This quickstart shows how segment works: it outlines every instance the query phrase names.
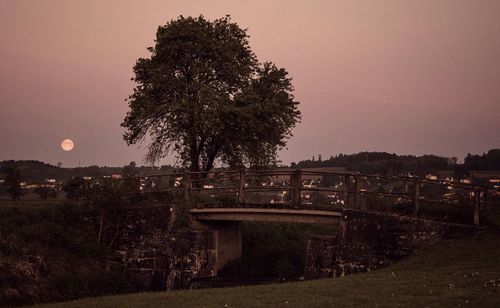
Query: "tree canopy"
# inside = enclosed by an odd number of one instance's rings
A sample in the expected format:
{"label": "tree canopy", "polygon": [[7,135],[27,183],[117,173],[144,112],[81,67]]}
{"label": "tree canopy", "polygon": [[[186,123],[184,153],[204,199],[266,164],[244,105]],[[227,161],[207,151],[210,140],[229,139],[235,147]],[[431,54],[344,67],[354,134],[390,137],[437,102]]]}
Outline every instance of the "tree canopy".
{"label": "tree canopy", "polygon": [[286,70],[269,62],[259,63],[249,46],[247,32],[231,21],[229,16],[210,21],[201,16],[194,18],[181,16],[158,28],[154,47],[149,47],[150,57],[137,59],[134,70],[136,86],[127,100],[130,108],[122,124],[126,131],[123,137],[128,145],[148,141],[146,161],[153,162],[174,152],[183,165],[193,171],[210,170],[217,161],[232,167],[247,166],[267,166],[275,163],[278,150],[285,146],[293,128],[300,119],[298,104],[294,99],[291,81]]}

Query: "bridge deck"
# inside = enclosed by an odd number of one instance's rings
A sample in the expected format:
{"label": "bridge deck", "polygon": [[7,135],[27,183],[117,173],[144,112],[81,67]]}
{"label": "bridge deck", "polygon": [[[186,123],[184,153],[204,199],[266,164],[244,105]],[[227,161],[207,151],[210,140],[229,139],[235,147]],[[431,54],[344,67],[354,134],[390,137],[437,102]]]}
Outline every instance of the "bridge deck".
{"label": "bridge deck", "polygon": [[255,208],[196,208],[189,210],[196,220],[223,221],[258,221],[281,222],[306,223],[312,223],[333,224],[338,222],[342,216],[340,211],[309,210],[289,209],[277,209]]}

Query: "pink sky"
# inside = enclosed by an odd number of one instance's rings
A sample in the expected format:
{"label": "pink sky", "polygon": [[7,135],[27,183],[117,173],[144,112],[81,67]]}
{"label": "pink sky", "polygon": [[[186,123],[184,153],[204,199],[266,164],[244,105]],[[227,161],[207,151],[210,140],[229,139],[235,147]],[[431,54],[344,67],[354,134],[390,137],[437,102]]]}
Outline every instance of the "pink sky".
{"label": "pink sky", "polygon": [[[438,0],[408,1],[223,1],[58,1],[0,0],[0,159],[35,159],[53,163],[62,162],[66,166],[98,164],[120,166],[133,160],[141,163],[145,150],[127,146],[121,137],[123,131],[120,124],[128,109],[124,100],[132,90],[132,67],[138,57],[147,56],[145,48],[153,44],[156,28],[179,15],[203,16],[213,19],[229,14],[243,28],[248,28],[251,46],[261,61],[272,61],[288,70],[293,80],[303,117],[286,149],[279,156],[285,163],[309,158],[320,153],[324,158],[340,153],[350,153],[367,150],[419,155],[429,153],[463,158],[468,152],[481,153],[500,145],[500,1]],[[73,151],[63,152],[58,144],[65,138],[72,138],[77,146]]]}

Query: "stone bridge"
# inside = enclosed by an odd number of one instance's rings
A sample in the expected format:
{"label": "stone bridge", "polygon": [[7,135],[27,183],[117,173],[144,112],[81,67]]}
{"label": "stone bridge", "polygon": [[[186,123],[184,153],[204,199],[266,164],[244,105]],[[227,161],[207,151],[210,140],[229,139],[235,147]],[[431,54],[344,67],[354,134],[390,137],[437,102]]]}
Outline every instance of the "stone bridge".
{"label": "stone bridge", "polygon": [[335,224],[340,220],[341,214],[341,210],[334,211],[303,209],[280,209],[258,208],[195,208],[188,211],[197,221],[233,221],[237,222],[242,221],[282,222],[289,223],[306,223],[329,224]]}
{"label": "stone bridge", "polygon": [[335,211],[300,209],[285,209],[253,208],[193,208],[189,212],[195,220],[214,230],[215,248],[217,257],[216,264],[216,271],[221,270],[228,262],[240,259],[242,255],[241,221],[279,222],[296,223],[337,224],[340,220],[341,216],[341,211]]}
{"label": "stone bridge", "polygon": [[[192,172],[160,174],[133,178],[140,193],[168,193],[183,198],[183,207],[191,209],[191,214],[200,219],[213,221],[217,217],[223,220],[235,219],[239,221],[250,220],[277,221],[317,222],[335,215],[327,212],[339,213],[342,208],[365,210],[379,210],[394,211],[399,209],[403,213],[415,217],[421,216],[422,205],[431,205],[435,208],[442,206],[469,208],[468,223],[479,226],[479,209],[487,203],[486,189],[481,186],[450,181],[421,179],[415,176],[403,176],[391,177],[356,173],[334,172],[294,169],[260,170],[251,170],[241,169],[204,172]],[[382,209],[377,204],[382,204],[386,207]]]}
{"label": "stone bridge", "polygon": [[[152,274],[156,280],[166,281],[167,290],[179,285],[185,287],[187,282],[206,277],[213,277],[229,262],[240,258],[242,253],[241,222],[250,221],[305,223],[339,225],[337,236],[330,238],[312,238],[308,245],[306,274],[309,278],[339,275],[340,269],[351,268],[351,272],[362,271],[399,258],[424,242],[430,242],[443,236],[460,233],[456,231],[464,226],[468,230],[479,224],[479,210],[486,202],[482,188],[477,186],[439,181],[431,181],[414,177],[385,177],[352,173],[321,172],[306,170],[273,170],[263,171],[241,170],[226,170],[211,172],[190,172],[150,175],[132,179],[138,192],[145,194],[168,194],[178,205],[165,214],[169,217],[168,227],[151,234],[156,239],[161,238],[162,243],[171,238],[177,238],[176,243],[167,244],[170,253],[162,253],[160,248],[155,248],[153,255],[159,253],[165,257],[148,257],[154,265],[150,272],[163,272],[160,278]],[[191,235],[167,234],[182,211],[190,220]],[[433,209],[439,209],[444,206],[460,209],[461,224],[436,222],[443,218],[442,212],[433,213]],[[136,249],[132,253],[124,251],[124,255],[150,255]],[[136,270],[142,275],[146,271],[138,265]],[[341,266],[334,260],[343,260]],[[377,255],[382,250],[382,256]],[[169,261],[162,261],[166,257]]]}
{"label": "stone bridge", "polygon": [[[479,225],[479,210],[485,195],[481,187],[458,183],[420,179],[416,177],[388,177],[350,173],[327,172],[310,170],[275,170],[259,171],[242,169],[207,172],[188,172],[157,175],[139,178],[140,191],[144,193],[171,193],[183,199],[183,207],[189,209],[189,213],[195,223],[202,229],[208,228],[214,235],[213,247],[216,253],[216,273],[229,262],[240,258],[242,252],[240,222],[248,221],[329,224],[340,224],[343,210],[350,209],[366,212],[380,211],[379,203],[389,204],[386,214],[407,217],[412,219],[427,218],[421,206],[430,204],[436,207],[443,204],[455,207],[471,208],[464,221],[472,225]],[[390,209],[398,208],[400,213]]]}

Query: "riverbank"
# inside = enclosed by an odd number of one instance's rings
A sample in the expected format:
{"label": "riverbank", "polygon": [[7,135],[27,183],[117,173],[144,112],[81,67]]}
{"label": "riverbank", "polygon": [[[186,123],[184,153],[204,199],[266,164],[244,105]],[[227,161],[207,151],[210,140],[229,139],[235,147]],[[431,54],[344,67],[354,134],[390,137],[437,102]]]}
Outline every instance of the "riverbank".
{"label": "riverbank", "polygon": [[500,264],[498,260],[500,253],[500,236],[496,228],[491,228],[474,239],[442,241],[428,249],[420,251],[408,259],[393,266],[372,272],[331,279],[278,284],[216,289],[186,290],[167,292],[143,293],[85,299],[76,301],[49,305],[56,307],[211,307],[254,307],[269,306],[292,307],[324,307],[328,306],[351,307],[369,306],[374,307],[465,307],[469,306],[496,307],[500,306]]}

